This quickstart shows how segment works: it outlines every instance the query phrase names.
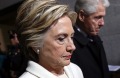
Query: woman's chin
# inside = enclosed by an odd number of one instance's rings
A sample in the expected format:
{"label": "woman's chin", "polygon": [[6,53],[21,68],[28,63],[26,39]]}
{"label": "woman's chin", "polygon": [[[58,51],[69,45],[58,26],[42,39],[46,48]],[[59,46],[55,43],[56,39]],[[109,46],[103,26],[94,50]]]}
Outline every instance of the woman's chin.
{"label": "woman's chin", "polygon": [[70,60],[66,60],[68,61],[65,61],[64,65],[65,63],[65,67],[66,66],[70,64]]}

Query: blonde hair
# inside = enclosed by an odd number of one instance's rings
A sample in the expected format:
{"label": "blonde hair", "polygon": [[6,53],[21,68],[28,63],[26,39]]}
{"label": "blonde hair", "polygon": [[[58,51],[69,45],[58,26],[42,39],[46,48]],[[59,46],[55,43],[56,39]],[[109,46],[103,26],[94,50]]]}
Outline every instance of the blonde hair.
{"label": "blonde hair", "polygon": [[21,43],[22,43],[28,47],[40,47],[42,46],[45,33],[54,22],[64,15],[66,15],[70,18],[73,23],[75,23],[77,15],[75,12],[69,10],[68,6],[66,5],[62,5],[57,3],[56,0],[26,0],[20,7],[18,11],[17,19],[15,20],[17,20],[16,24],[17,22],[17,27],[18,31],[17,29],[18,32],[21,36]]}

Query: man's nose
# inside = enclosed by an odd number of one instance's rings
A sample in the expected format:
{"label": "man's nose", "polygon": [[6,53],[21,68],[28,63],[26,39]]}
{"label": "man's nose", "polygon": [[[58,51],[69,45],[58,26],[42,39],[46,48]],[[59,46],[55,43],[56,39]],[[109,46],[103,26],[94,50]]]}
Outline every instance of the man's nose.
{"label": "man's nose", "polygon": [[104,18],[101,18],[99,21],[99,26],[104,26]]}

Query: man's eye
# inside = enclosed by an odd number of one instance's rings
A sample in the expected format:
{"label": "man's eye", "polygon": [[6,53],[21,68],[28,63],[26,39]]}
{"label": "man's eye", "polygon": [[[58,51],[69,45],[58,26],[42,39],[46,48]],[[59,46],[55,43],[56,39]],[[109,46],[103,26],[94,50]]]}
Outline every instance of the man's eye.
{"label": "man's eye", "polygon": [[96,16],[95,19],[99,19],[103,18],[103,16]]}

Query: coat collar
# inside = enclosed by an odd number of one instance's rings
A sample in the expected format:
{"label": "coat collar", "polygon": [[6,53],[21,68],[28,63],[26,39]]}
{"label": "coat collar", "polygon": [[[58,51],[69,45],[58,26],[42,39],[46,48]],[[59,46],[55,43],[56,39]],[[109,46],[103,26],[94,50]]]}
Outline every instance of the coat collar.
{"label": "coat collar", "polygon": [[88,37],[87,39],[86,36],[81,33],[81,32],[77,30],[77,27],[74,27],[75,32],[74,37],[74,39],[78,41],[79,43],[83,45],[87,45],[87,44],[89,41]]}
{"label": "coat collar", "polygon": [[[34,75],[39,78],[42,78],[40,77],[45,78],[49,78],[47,77],[52,78],[58,78],[58,77],[54,75],[50,72],[44,68],[40,65],[32,61],[29,61],[28,66],[26,70],[28,72]],[[65,66],[64,68],[65,72],[69,78],[74,78],[73,75],[74,74],[70,72],[72,72],[69,67],[70,66]]]}

